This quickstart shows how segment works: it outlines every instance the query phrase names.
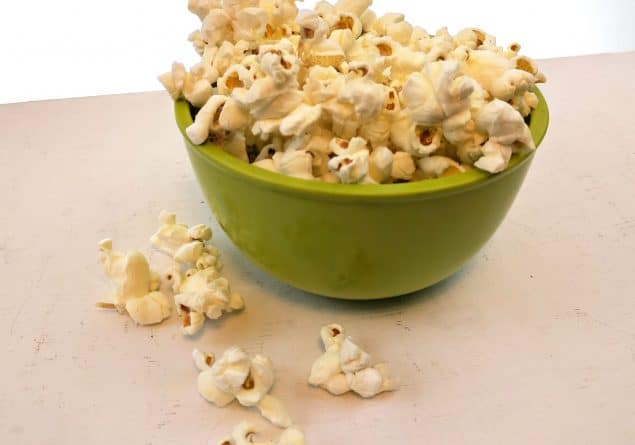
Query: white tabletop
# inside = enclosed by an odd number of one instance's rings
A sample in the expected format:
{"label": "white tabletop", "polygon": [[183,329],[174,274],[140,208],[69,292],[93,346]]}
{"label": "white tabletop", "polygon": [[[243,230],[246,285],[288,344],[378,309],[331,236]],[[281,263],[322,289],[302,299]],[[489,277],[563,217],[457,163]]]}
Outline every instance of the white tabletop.
{"label": "white tabletop", "polygon": [[[0,202],[0,264],[3,284],[0,288],[0,339],[5,353],[0,366],[0,444],[213,444],[244,418],[261,425],[259,415],[236,405],[219,410],[198,397],[190,351],[195,347],[219,352],[233,344],[271,356],[278,374],[273,394],[284,400],[307,435],[307,445],[374,444],[635,444],[635,159],[634,104],[635,53],[544,61],[540,63],[550,80],[543,89],[551,109],[551,128],[514,206],[493,239],[461,272],[439,285],[404,298],[368,303],[329,300],[304,293],[268,277],[243,258],[214,222],[198,188],[172,117],[171,103],[163,92],[0,106]],[[110,289],[96,260],[98,240],[112,236],[116,248],[150,251],[148,240],[161,208],[175,211],[185,223],[211,223],[234,289],[245,295],[247,310],[207,324],[202,334],[190,340],[180,334],[174,318],[155,328],[136,327],[127,317],[94,309],[95,302],[106,297]],[[305,384],[312,360],[320,354],[318,327],[337,320],[378,360],[389,361],[402,382],[400,390],[368,401],[349,395],[336,398]],[[151,252],[151,261],[160,264],[160,255]]]}

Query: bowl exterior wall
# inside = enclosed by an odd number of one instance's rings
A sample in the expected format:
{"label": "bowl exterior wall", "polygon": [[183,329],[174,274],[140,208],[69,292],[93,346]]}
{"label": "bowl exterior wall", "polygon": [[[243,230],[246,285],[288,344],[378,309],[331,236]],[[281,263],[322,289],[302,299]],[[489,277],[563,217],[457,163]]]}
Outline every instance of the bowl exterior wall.
{"label": "bowl exterior wall", "polygon": [[481,184],[449,193],[415,196],[393,199],[370,200],[357,197],[338,196],[325,199],[318,196],[287,193],[283,190],[261,187],[252,178],[238,176],[216,164],[185,138],[185,142],[192,165],[207,201],[220,225],[239,249],[266,272],[282,281],[309,292],[325,296],[346,299],[375,299],[396,296],[419,290],[438,282],[454,273],[472,257],[491,237],[504,218],[518,192],[533,159],[533,153],[515,167]]}

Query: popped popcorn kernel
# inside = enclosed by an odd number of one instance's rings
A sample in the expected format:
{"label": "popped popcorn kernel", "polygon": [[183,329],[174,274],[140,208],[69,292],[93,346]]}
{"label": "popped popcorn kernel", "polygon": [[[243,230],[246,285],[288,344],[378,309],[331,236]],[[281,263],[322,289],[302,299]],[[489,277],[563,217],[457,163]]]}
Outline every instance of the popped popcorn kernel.
{"label": "popped popcorn kernel", "polygon": [[296,426],[288,426],[276,440],[263,442],[255,440],[255,437],[261,434],[253,425],[248,422],[244,421],[235,426],[230,436],[221,440],[218,444],[221,445],[304,445],[304,435],[300,429]]}
{"label": "popped popcorn kernel", "polygon": [[[209,243],[213,237],[212,229],[202,223],[191,227],[177,223],[176,214],[163,210],[159,216],[160,227],[150,239],[153,246],[162,252],[170,255],[179,266],[164,273],[164,282],[175,292],[174,299],[182,333],[186,335],[194,335],[202,329],[207,319],[215,320],[227,313],[242,310],[245,302],[240,295],[232,291],[228,280],[220,275],[222,264],[219,250]],[[184,273],[181,266],[189,267]]]}
{"label": "popped popcorn kernel", "polygon": [[171,305],[167,297],[158,290],[159,285],[157,275],[150,268],[146,258],[140,251],[131,251],[127,253],[118,252],[113,250],[112,240],[106,239],[99,242],[99,261],[103,267],[106,274],[112,281],[114,289],[111,298],[111,302],[101,302],[96,305],[103,309],[115,309],[121,313],[125,312],[139,325],[151,325],[160,323],[171,315]]}
{"label": "popped popcorn kernel", "polygon": [[[174,100],[186,100],[199,110],[187,133],[193,144],[215,143],[234,156],[263,169],[298,178],[332,183],[381,184],[435,179],[442,162],[436,159],[424,163],[426,170],[417,169],[416,162],[439,155],[458,163],[440,174],[461,174],[472,166],[491,173],[503,171],[509,164],[507,153],[534,148],[524,119],[538,106],[538,98],[531,88],[547,79],[532,59],[520,53],[521,45],[515,41],[504,47],[498,46],[494,36],[481,29],[469,27],[452,34],[445,26],[432,33],[407,21],[403,14],[391,12],[378,17],[370,8],[372,0],[318,1],[313,10],[299,10],[295,0],[188,0],[188,9],[201,19],[201,27],[187,37],[201,57],[201,62],[188,70],[179,62],[158,78]],[[507,103],[526,129],[511,145],[491,137],[482,116],[497,99]],[[328,160],[318,146],[335,137],[347,140],[357,137],[365,139],[367,152],[336,154]],[[276,141],[276,152],[263,157],[263,148]],[[328,133],[329,138],[309,137],[305,133]],[[386,152],[382,147],[394,154],[390,163]],[[392,170],[390,177],[386,174],[389,163]]]}
{"label": "popped popcorn kernel", "polygon": [[350,337],[345,335],[343,328],[338,323],[321,327],[320,334],[325,351],[313,364],[308,380],[309,384],[320,387],[335,395],[341,395],[352,391],[365,398],[373,397],[382,392],[398,390],[398,381],[392,377],[386,364],[370,365],[371,359],[370,355],[356,344]]}
{"label": "popped popcorn kernel", "polygon": [[192,355],[195,363],[200,372],[197,381],[198,390],[201,396],[218,407],[228,406],[234,399],[244,407],[256,407],[263,417],[278,427],[287,428],[294,424],[282,401],[269,394],[274,383],[274,375],[273,364],[269,358],[260,354],[250,357],[242,348],[232,347],[226,350],[217,360],[213,355],[194,350]]}

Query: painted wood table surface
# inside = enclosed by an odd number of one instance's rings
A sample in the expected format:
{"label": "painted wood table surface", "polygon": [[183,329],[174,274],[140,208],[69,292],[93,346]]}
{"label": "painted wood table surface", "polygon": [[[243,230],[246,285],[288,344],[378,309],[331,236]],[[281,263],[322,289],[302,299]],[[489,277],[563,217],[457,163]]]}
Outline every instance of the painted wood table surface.
{"label": "painted wood table surface", "polygon": [[[328,300],[298,291],[267,276],[243,258],[214,222],[194,178],[171,114],[171,102],[162,92],[0,106],[0,194],[3,210],[0,214],[0,337],[3,355],[0,367],[0,444],[214,444],[243,418],[265,426],[256,413],[237,406],[217,410],[197,395],[191,350],[196,347],[219,352],[234,344],[271,356],[278,376],[272,393],[286,402],[297,423],[305,429],[308,444],[635,444],[635,137],[632,107],[635,102],[635,53],[542,61],[550,82],[543,89],[552,110],[551,127],[518,198],[504,223],[486,247],[455,276],[429,289],[397,299],[365,303]],[[157,327],[138,328],[125,316],[95,309],[95,302],[108,296],[109,284],[96,260],[98,240],[112,236],[116,249],[142,248],[156,265],[166,264],[148,245],[160,209],[174,210],[185,223],[210,223],[224,256],[226,276],[247,301],[246,311],[207,324],[201,335],[185,339],[178,330],[176,317]],[[340,322],[378,360],[388,361],[401,380],[400,390],[366,401],[349,394],[336,398],[305,383],[312,362],[321,352],[317,334],[321,324]]]}

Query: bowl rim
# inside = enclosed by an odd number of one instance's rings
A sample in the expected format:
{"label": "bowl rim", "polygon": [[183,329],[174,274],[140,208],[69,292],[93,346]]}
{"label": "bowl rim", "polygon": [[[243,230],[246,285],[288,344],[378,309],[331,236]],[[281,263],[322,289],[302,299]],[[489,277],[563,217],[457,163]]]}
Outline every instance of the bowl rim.
{"label": "bowl rim", "polygon": [[[209,141],[202,145],[194,145],[187,135],[186,129],[193,121],[189,104],[186,100],[181,99],[174,102],[175,118],[180,131],[190,149],[212,164],[230,174],[257,182],[258,186],[324,198],[342,197],[365,198],[389,198],[444,195],[482,186],[514,172],[523,164],[531,159],[536,150],[526,150],[513,155],[506,170],[500,173],[492,174],[475,169],[443,178],[429,179],[412,182],[393,184],[334,184],[291,177],[263,169],[240,160]],[[542,143],[549,125],[549,110],[542,92],[535,86],[531,89],[539,98],[538,106],[532,111],[529,126],[536,148]]]}

